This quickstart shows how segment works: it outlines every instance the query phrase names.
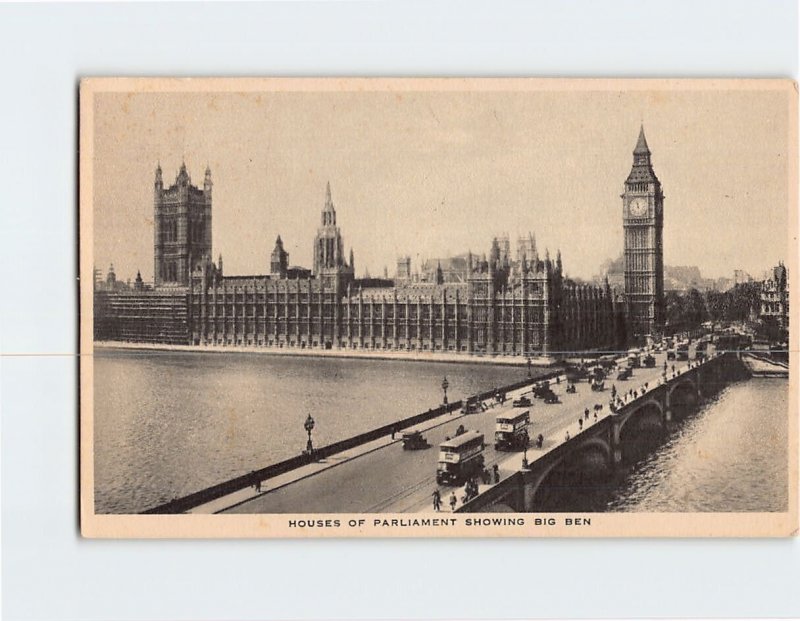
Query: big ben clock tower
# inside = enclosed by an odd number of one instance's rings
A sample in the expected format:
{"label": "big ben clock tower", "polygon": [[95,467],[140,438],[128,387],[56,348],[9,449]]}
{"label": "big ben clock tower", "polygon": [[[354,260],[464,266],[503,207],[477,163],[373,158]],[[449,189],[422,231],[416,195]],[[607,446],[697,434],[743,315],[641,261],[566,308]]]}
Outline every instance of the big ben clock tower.
{"label": "big ben clock tower", "polygon": [[633,155],[633,167],[625,183],[625,190],[621,196],[623,203],[625,296],[628,314],[629,335],[640,339],[648,335],[653,335],[662,332],[664,325],[663,228],[663,195],[661,185],[652,168],[651,155],[642,126]]}

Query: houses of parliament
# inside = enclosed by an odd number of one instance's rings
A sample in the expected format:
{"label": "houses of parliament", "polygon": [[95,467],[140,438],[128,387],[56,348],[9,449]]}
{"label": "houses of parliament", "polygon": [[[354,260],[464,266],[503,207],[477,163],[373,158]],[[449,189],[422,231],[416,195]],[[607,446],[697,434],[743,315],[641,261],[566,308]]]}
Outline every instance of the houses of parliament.
{"label": "houses of parliament", "polygon": [[663,225],[663,193],[650,161],[651,156],[642,128],[633,153],[633,165],[622,192],[626,291],[618,294],[609,287],[577,283],[565,276],[560,253],[539,252],[533,234],[518,239],[513,253],[508,236],[493,238],[487,254],[467,254],[426,262],[413,273],[409,257],[399,257],[394,278],[356,278],[354,250],[346,254],[329,183],[326,189],[313,246],[312,268],[292,266],[280,236],[276,240],[266,274],[235,276],[224,275],[222,257],[212,261],[212,172],[206,168],[202,187],[194,186],[184,164],[171,185],[165,188],[160,165],[156,168],[154,187],[154,283],[146,286],[139,275],[131,287],[118,282],[112,268],[103,282],[95,275],[95,339],[196,346],[445,352],[492,356],[557,356],[568,352],[617,349],[632,341],[662,331],[664,314],[662,229]]}

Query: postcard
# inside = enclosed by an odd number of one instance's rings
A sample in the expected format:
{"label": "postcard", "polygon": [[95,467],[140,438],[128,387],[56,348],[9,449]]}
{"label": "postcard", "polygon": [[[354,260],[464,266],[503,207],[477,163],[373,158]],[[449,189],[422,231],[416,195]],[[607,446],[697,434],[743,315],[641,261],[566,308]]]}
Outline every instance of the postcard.
{"label": "postcard", "polygon": [[84,78],[80,90],[81,531],[84,536],[113,538],[246,537],[786,537],[797,533],[798,421],[795,319],[797,259],[797,85],[791,80],[178,78]]}

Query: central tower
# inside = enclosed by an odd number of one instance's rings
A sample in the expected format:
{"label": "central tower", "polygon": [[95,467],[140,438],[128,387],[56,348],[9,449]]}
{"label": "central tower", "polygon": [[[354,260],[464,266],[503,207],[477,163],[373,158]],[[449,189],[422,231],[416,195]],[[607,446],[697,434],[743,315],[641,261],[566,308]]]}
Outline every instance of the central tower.
{"label": "central tower", "polygon": [[624,192],[621,196],[623,203],[625,296],[628,313],[629,335],[638,338],[662,332],[664,324],[663,214],[663,195],[661,185],[652,168],[650,152],[642,126],[633,155],[633,165],[624,187]]}
{"label": "central tower", "polygon": [[332,201],[330,183],[326,187],[325,205],[321,213],[321,225],[318,229],[314,243],[313,258],[313,274],[322,280],[326,288],[340,287],[353,278],[353,265],[348,265],[345,260],[343,242],[340,230],[336,223],[336,212]]}

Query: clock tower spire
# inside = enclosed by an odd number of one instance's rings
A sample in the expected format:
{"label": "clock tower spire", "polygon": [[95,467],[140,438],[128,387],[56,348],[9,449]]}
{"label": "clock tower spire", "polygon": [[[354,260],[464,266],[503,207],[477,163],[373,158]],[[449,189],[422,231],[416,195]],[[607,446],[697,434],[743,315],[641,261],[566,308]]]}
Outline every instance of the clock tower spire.
{"label": "clock tower spire", "polygon": [[625,296],[628,314],[629,335],[639,339],[660,333],[664,326],[663,236],[663,195],[661,185],[652,167],[651,154],[642,125],[633,154],[633,166],[624,184],[623,203]]}

